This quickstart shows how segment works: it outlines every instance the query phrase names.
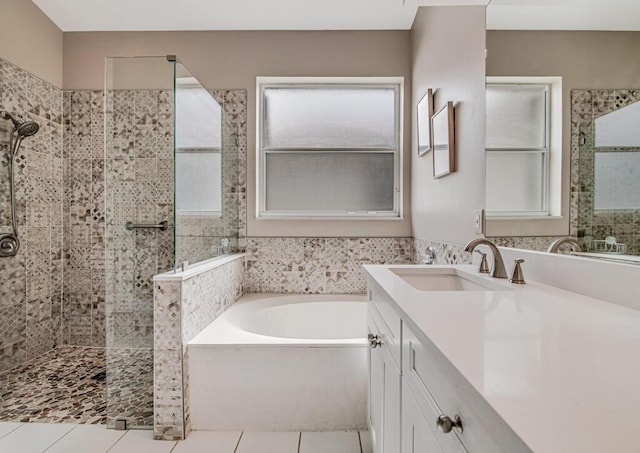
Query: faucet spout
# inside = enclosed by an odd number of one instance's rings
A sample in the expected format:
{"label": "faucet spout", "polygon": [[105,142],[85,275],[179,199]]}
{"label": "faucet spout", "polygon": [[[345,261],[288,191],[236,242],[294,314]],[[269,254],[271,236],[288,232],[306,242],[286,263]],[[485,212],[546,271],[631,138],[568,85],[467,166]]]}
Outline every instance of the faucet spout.
{"label": "faucet spout", "polygon": [[465,246],[464,251],[468,252],[470,253],[474,251],[476,247],[480,245],[484,245],[488,247],[491,251],[493,258],[493,265],[491,273],[491,277],[498,278],[508,278],[508,276],[504,264],[503,259],[499,250],[492,242],[484,238],[478,238],[471,241]]}
{"label": "faucet spout", "polygon": [[572,251],[577,252],[581,252],[582,248],[579,242],[575,239],[571,237],[567,236],[566,237],[562,237],[555,240],[551,243],[547,250],[548,253],[560,253],[559,251],[560,247],[566,244],[570,247]]}

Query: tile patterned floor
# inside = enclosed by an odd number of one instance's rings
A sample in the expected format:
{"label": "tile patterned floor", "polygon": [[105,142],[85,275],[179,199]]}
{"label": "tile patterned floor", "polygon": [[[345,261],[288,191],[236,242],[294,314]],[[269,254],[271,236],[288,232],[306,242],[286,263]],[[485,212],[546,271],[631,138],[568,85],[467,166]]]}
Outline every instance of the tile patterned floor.
{"label": "tile patterned floor", "polygon": [[0,374],[0,421],[15,422],[66,423],[81,423],[96,424],[105,423],[106,417],[105,378],[98,374],[105,371],[105,355],[104,348],[62,347],[51,351],[18,367]]}
{"label": "tile patterned floor", "polygon": [[0,452],[21,453],[141,453],[145,452],[162,453],[342,453],[372,453],[368,432],[275,432],[228,432],[194,431],[185,441],[153,441],[151,431],[123,431],[107,430],[104,426],[96,425],[51,424],[33,423],[0,423]]}
{"label": "tile patterned floor", "polygon": [[[0,421],[21,422],[103,424],[116,418],[125,418],[130,426],[153,426],[153,349],[114,349],[105,359],[105,348],[64,346],[50,351],[35,359],[18,367],[0,374]],[[105,375],[107,363],[110,370],[118,370]],[[108,381],[109,405],[106,395]]]}

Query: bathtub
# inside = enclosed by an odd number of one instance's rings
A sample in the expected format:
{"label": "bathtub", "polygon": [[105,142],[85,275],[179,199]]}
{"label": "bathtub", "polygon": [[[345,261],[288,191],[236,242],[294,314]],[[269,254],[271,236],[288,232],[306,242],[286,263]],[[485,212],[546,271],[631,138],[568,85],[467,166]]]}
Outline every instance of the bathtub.
{"label": "bathtub", "polygon": [[192,428],[198,430],[314,431],[366,429],[367,347],[366,304],[364,296],[325,295],[271,295],[250,294],[243,297],[193,339],[188,345],[189,407]]}

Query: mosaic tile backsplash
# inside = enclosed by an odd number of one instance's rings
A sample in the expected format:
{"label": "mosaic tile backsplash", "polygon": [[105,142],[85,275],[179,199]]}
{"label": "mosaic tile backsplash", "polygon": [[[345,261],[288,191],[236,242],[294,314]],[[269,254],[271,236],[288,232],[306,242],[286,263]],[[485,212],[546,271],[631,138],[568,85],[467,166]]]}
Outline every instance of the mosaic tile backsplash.
{"label": "mosaic tile backsplash", "polygon": [[[571,165],[572,235],[577,235],[579,240],[588,250],[592,248],[592,240],[602,241],[608,236],[614,236],[618,242],[627,245],[626,254],[640,255],[640,207],[633,209],[596,209],[594,204],[595,196],[595,154],[615,152],[622,153],[640,153],[640,147],[595,147],[594,121],[598,118],[627,106],[640,100],[640,89],[617,90],[571,90],[572,106]],[[617,180],[609,183],[616,184]]]}
{"label": "mosaic tile backsplash", "polygon": [[[65,343],[68,339],[63,321],[62,304],[63,282],[63,236],[62,217],[63,191],[62,120],[63,106],[61,90],[0,58],[0,110],[6,110],[21,120],[29,119],[38,122],[40,129],[36,135],[25,139],[15,161],[17,222],[21,248],[17,256],[0,259],[0,372],[19,365],[44,353],[56,345]],[[8,142],[11,125],[10,121],[0,120],[0,233],[10,232],[11,226],[8,163]]]}
{"label": "mosaic tile backsplash", "polygon": [[288,238],[247,237],[246,242],[246,256],[245,293],[288,293],[311,294],[323,293],[346,294],[362,294],[366,292],[366,279],[361,268],[362,264],[410,264],[412,259],[411,250],[412,242],[411,238]]}
{"label": "mosaic tile backsplash", "polygon": [[465,264],[471,264],[472,260],[472,255],[464,251],[464,245],[419,239],[414,238],[412,248],[413,252],[412,261],[417,264],[423,264],[427,257],[426,253],[427,247],[433,247],[436,252],[435,264],[442,265]]}

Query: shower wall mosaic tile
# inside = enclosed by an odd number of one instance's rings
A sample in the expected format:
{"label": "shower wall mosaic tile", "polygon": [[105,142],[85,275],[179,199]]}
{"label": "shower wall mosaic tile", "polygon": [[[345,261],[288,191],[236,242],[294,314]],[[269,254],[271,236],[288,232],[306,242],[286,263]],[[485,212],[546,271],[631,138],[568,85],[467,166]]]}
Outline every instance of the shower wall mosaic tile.
{"label": "shower wall mosaic tile", "polygon": [[[106,126],[104,171],[96,173],[92,186],[100,188],[105,184],[100,178],[104,174],[106,189],[104,216],[105,283],[104,292],[104,304],[109,328],[106,333],[107,363],[114,365],[109,370],[117,376],[131,376],[114,386],[108,381],[107,424],[111,425],[118,419],[125,418],[130,425],[150,426],[152,421],[154,319],[153,296],[153,276],[173,267],[173,94],[171,90],[116,90],[106,92]],[[127,222],[138,224],[156,224],[167,220],[168,228],[164,231],[157,229],[126,229]],[[128,375],[132,370],[137,370],[135,375]]]}
{"label": "shower wall mosaic tile", "polygon": [[154,283],[155,328],[154,349],[154,438],[167,440],[182,439],[190,430],[187,344],[200,332],[240,297],[243,293],[244,255],[237,255],[232,261],[213,268],[204,267],[202,272],[184,280],[175,280],[157,279]]}
{"label": "shower wall mosaic tile", "polygon": [[214,90],[210,92],[222,108],[222,218],[178,214],[176,233],[176,263],[186,262],[196,263],[213,257],[221,253],[220,247],[222,238],[228,238],[231,250],[238,250],[240,219],[245,217],[240,215],[240,203],[246,200],[246,187],[244,174],[246,165],[247,121],[247,90]]}
{"label": "shower wall mosaic tile", "polygon": [[[640,255],[640,208],[610,209],[596,209],[595,204],[595,163],[596,153],[640,153],[640,147],[595,147],[594,121],[598,118],[640,101],[640,89],[618,89],[616,90],[572,90],[571,95],[572,102],[571,159],[571,234],[577,237],[588,250],[594,247],[592,240],[602,241],[608,236],[614,236],[618,242],[627,246],[626,254]],[[612,185],[620,182],[611,180]]]}
{"label": "shower wall mosaic tile", "polygon": [[105,317],[104,240],[105,218],[104,192],[104,107],[102,91],[64,91],[64,165],[65,175],[64,208],[65,282],[64,301],[64,335],[69,344],[84,346],[105,346],[106,321]]}
{"label": "shower wall mosaic tile", "polygon": [[324,293],[347,294],[361,294],[366,292],[366,279],[361,268],[362,264],[404,264],[411,263],[411,238],[295,238],[247,237],[246,256],[245,293],[298,293],[311,294]]}
{"label": "shower wall mosaic tile", "polygon": [[[0,110],[5,110],[22,120],[35,120],[41,127],[36,135],[24,139],[21,149],[15,159],[15,179],[18,236],[21,242],[21,247],[16,257],[0,258],[0,324],[0,372],[19,365],[66,341],[62,326],[63,258],[63,240],[62,207],[63,200],[62,115],[63,109],[62,90],[38,78],[5,60],[0,59]],[[9,134],[12,126],[10,121],[0,119],[0,233],[11,232],[11,209],[8,168]]]}

